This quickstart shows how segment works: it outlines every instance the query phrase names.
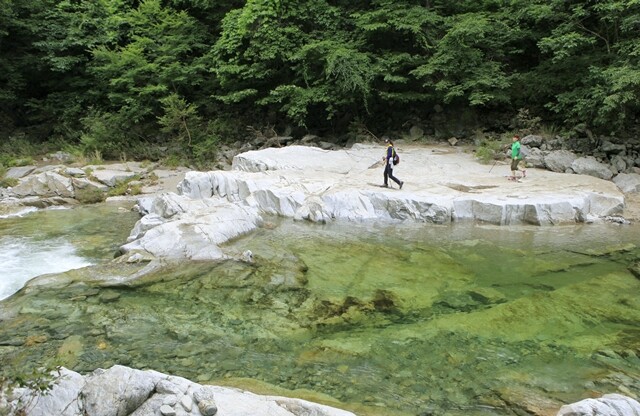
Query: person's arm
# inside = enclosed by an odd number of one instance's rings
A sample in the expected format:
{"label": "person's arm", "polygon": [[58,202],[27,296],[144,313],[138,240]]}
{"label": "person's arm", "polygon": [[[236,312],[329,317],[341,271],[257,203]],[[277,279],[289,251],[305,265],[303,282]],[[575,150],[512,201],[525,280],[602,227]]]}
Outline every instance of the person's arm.
{"label": "person's arm", "polygon": [[392,162],[393,153],[393,149],[392,146],[388,146],[387,149],[386,163],[389,164],[393,163]]}

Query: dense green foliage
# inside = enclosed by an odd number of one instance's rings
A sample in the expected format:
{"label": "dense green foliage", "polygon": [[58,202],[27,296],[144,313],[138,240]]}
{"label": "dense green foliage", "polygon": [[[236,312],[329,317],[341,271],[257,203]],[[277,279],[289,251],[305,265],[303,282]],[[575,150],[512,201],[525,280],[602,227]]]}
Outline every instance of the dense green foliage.
{"label": "dense green foliage", "polygon": [[569,128],[577,124],[608,134],[624,134],[637,126],[640,109],[640,0],[365,0],[245,0],[141,0],[0,0],[0,120],[4,138],[23,138],[29,143],[61,143],[108,157],[160,157],[157,149],[177,149],[193,159],[207,159],[221,141],[243,139],[249,126],[343,136],[356,124],[383,132],[397,130],[409,123],[428,127],[433,117],[472,117],[478,126],[504,130],[522,108],[549,124]]}

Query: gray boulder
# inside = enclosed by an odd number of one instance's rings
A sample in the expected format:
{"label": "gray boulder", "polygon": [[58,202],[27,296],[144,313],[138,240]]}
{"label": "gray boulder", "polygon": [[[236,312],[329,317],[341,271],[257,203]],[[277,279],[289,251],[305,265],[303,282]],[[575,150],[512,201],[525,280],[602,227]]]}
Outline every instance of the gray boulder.
{"label": "gray boulder", "polygon": [[106,170],[97,170],[92,172],[92,176],[96,178],[100,182],[110,187],[114,187],[118,182],[123,182],[130,179],[134,177],[137,173],[131,171],[127,172],[128,171],[110,170],[112,169]]}
{"label": "gray boulder", "polygon": [[71,179],[75,191],[80,190],[86,190],[95,189],[104,192],[108,191],[109,187],[101,183],[96,182],[86,178],[75,178],[75,177]]}
{"label": "gray boulder", "polygon": [[628,167],[627,158],[624,156],[620,155],[616,155],[612,158],[611,159],[610,164],[610,168],[613,173],[616,174],[627,171],[627,165]]}
{"label": "gray boulder", "polygon": [[5,175],[5,177],[10,178],[19,179],[24,177],[32,173],[36,168],[36,166],[22,166],[18,167],[13,167],[9,169],[8,170]]}
{"label": "gray boulder", "polygon": [[130,415],[148,399],[155,390],[155,386],[163,376],[158,373],[152,372],[133,371],[127,367],[115,366],[107,370],[97,370],[87,377],[82,392],[85,413],[94,416],[123,416]]}
{"label": "gray boulder", "polygon": [[613,181],[623,193],[635,193],[640,192],[640,174],[632,173],[634,174],[628,174],[623,173],[616,175],[613,179]]}
{"label": "gray boulder", "polygon": [[578,174],[582,174],[591,176],[606,180],[610,180],[613,176],[613,173],[610,168],[606,165],[597,161],[594,157],[591,156],[587,157],[583,157],[575,159],[571,165],[573,171]]}
{"label": "gray boulder", "polygon": [[554,172],[566,173],[571,167],[573,163],[577,158],[577,156],[572,152],[565,150],[559,150],[555,151],[552,151],[545,155],[544,161],[545,161],[546,168]]}
{"label": "gray boulder", "polygon": [[61,368],[59,372],[53,372],[52,375],[56,382],[50,394],[38,395],[25,388],[17,389],[3,402],[3,395],[0,391],[0,412],[3,408],[8,410],[10,416],[23,414],[22,409],[28,405],[28,416],[48,416],[52,415],[69,416],[83,415],[82,409],[83,405],[80,397],[86,380],[79,374],[65,368]]}
{"label": "gray boulder", "polygon": [[530,147],[535,148],[539,148],[542,144],[544,140],[542,136],[536,135],[527,135],[521,139],[521,144]]}
{"label": "gray boulder", "polygon": [[79,177],[86,177],[86,172],[83,170],[79,168],[73,167],[69,167],[65,169],[64,168],[64,173],[66,176]]}
{"label": "gray boulder", "polygon": [[20,180],[20,183],[12,188],[11,192],[14,196],[21,197],[33,196],[48,197],[52,197],[56,196],[70,198],[74,198],[74,190],[72,182],[70,178],[63,176],[56,172],[50,171],[28,176]]}
{"label": "gray boulder", "polygon": [[528,149],[528,153],[525,157],[525,161],[528,167],[539,168],[546,168],[544,152],[538,148],[532,147]]}
{"label": "gray boulder", "polygon": [[617,154],[624,153],[626,150],[626,146],[623,144],[615,144],[609,141],[603,141],[600,147],[600,150],[607,154]]}

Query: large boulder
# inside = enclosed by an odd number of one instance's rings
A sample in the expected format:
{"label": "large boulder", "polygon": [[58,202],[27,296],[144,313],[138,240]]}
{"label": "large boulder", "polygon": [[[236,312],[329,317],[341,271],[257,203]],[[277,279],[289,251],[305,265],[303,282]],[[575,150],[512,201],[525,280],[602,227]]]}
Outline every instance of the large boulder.
{"label": "large boulder", "polygon": [[21,166],[19,167],[12,167],[8,169],[5,175],[5,177],[10,178],[19,179],[24,177],[32,173],[36,168],[36,166]]}
{"label": "large boulder", "polygon": [[533,147],[528,149],[528,154],[525,156],[525,160],[527,167],[540,168],[546,168],[545,155],[543,151],[538,148]]}
{"label": "large boulder", "polygon": [[19,184],[12,188],[11,193],[15,196],[21,198],[30,196],[49,197],[57,196],[62,197],[73,198],[75,194],[71,179],[60,174],[54,171],[49,171],[34,175],[30,175],[20,180]]}
{"label": "large boulder", "polygon": [[117,183],[126,181],[130,179],[135,177],[137,173],[130,171],[124,171],[108,169],[101,170],[97,170],[92,172],[92,176],[96,178],[96,180],[109,187],[114,187]]}
{"label": "large boulder", "polygon": [[575,159],[572,163],[571,167],[574,172],[578,174],[582,174],[596,177],[605,180],[609,180],[613,177],[613,173],[610,168],[606,165],[597,161],[594,157],[590,156],[588,157],[583,157]]}
{"label": "large boulder", "polygon": [[616,175],[613,179],[613,181],[623,193],[635,193],[640,192],[640,174],[628,174],[623,173]]}
{"label": "large boulder", "polygon": [[142,254],[144,258],[201,259],[216,260],[230,257],[219,246],[227,241],[256,229],[262,221],[261,214],[270,214],[302,220],[324,222],[339,219],[357,221],[409,221],[442,224],[463,220],[478,221],[501,225],[522,224],[546,225],[592,221],[604,217],[621,215],[624,205],[624,197],[613,183],[583,175],[565,175],[531,169],[524,183],[510,183],[500,176],[500,167],[490,168],[473,161],[471,154],[456,150],[399,148],[404,162],[394,169],[406,184],[402,189],[378,187],[382,177],[381,157],[385,150],[379,146],[355,145],[349,150],[327,152],[317,148],[298,146],[249,152],[236,156],[233,171],[188,172],[177,188],[179,194],[167,193],[153,199],[141,198],[138,209],[144,216],[132,231],[127,244],[120,248],[123,253]]}
{"label": "large boulder", "polygon": [[114,366],[107,370],[98,369],[86,377],[84,386],[82,390],[82,395],[85,413],[94,416],[123,416],[130,415],[144,403],[153,393],[157,384],[163,376],[159,373],[153,372],[134,371],[129,368],[121,366]]}
{"label": "large boulder", "polygon": [[571,169],[573,162],[577,159],[577,155],[572,152],[565,150],[558,150],[556,151],[552,151],[545,155],[545,164],[548,169],[554,172],[558,172],[563,173],[567,172]]}
{"label": "large boulder", "polygon": [[121,252],[126,253],[130,252],[147,253],[154,257],[174,259],[210,260],[220,260],[228,257],[219,246],[227,241],[254,230],[260,225],[262,219],[256,210],[245,204],[229,203],[218,198],[194,200],[168,192],[156,198],[149,213],[138,222],[130,234],[129,242],[121,247]]}
{"label": "large boulder", "polygon": [[603,141],[601,145],[600,146],[600,150],[608,154],[620,154],[625,152],[627,147],[623,144],[615,144],[609,141]]}
{"label": "large boulder", "polygon": [[536,135],[527,135],[521,139],[521,144],[532,148],[538,148],[543,144],[544,140],[542,136]]}

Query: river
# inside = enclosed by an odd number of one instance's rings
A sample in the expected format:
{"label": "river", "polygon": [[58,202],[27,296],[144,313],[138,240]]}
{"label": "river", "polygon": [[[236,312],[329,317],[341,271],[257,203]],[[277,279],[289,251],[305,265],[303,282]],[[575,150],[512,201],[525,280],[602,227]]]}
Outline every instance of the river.
{"label": "river", "polygon": [[640,259],[639,227],[602,224],[544,227],[503,227],[465,223],[442,226],[408,223],[335,222],[324,225],[272,218],[261,229],[227,245],[234,252],[253,251],[255,264],[230,261],[219,263],[197,262],[169,265],[132,286],[103,287],[92,283],[94,274],[125,273],[131,266],[107,264],[136,221],[136,215],[111,204],[65,210],[43,211],[0,220],[0,244],[11,273],[2,272],[2,287],[15,287],[33,275],[82,268],[62,274],[78,283],[19,292],[1,302],[0,359],[11,368],[24,368],[51,359],[82,373],[116,364],[180,375],[198,382],[240,386],[259,392],[301,397],[352,410],[360,415],[512,415],[556,410],[561,404],[611,392],[626,393],[640,390],[640,282],[628,269]]}

